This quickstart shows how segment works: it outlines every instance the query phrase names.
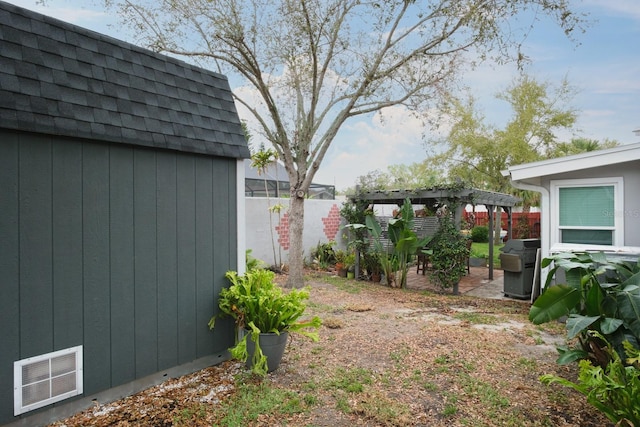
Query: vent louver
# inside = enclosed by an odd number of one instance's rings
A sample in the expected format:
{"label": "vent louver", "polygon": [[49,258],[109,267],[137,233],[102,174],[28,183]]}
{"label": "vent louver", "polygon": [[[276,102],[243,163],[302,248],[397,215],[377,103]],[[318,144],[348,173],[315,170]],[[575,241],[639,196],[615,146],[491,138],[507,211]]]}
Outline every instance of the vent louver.
{"label": "vent louver", "polygon": [[51,404],[82,393],[83,384],[82,377],[82,346],[78,346],[14,362],[14,415],[16,415]]}

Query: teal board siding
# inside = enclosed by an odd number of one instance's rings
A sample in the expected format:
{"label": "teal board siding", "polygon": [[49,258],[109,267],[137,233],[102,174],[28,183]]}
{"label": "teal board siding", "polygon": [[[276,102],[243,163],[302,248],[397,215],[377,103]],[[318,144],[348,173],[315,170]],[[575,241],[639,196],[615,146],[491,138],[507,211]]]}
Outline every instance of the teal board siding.
{"label": "teal board siding", "polygon": [[[235,228],[236,215],[234,207],[238,205],[235,189],[235,169],[229,162],[214,169],[213,174],[213,197],[215,201],[212,211],[214,219],[213,226],[213,237],[215,243],[225,241],[230,229]],[[225,274],[225,265],[235,265],[236,262],[234,258],[237,251],[237,241],[234,239],[229,241],[230,246],[228,250],[222,245],[215,244],[213,258],[214,284],[214,300],[217,300],[219,293],[223,288],[229,286]],[[216,346],[215,351],[222,351],[221,343],[233,341],[233,326],[217,327],[214,330],[214,337],[211,341]],[[219,203],[218,201],[228,196],[228,203]],[[217,314],[219,310],[216,305],[214,310]],[[229,318],[223,321],[230,322]]]}
{"label": "teal board siding", "polygon": [[207,313],[205,309],[213,299],[213,287],[211,282],[213,275],[213,249],[214,245],[213,224],[213,216],[212,211],[214,203],[213,196],[213,178],[212,173],[213,165],[199,157],[196,161],[196,191],[200,196],[196,202],[196,228],[203,232],[196,234],[196,246],[198,250],[196,254],[196,303],[198,307],[196,311],[196,326],[197,341],[196,356],[200,357],[213,352],[213,344],[207,324],[213,312]]}
{"label": "teal board siding", "polygon": [[177,175],[176,156],[163,152],[159,152],[156,159],[157,163],[157,186],[158,190],[157,211],[157,226],[159,231],[157,235],[158,275],[158,369],[162,370],[178,364],[178,327],[176,323],[178,310],[177,299],[178,292],[177,285],[177,232],[178,226],[176,222],[177,208]]}
{"label": "teal board siding", "polygon": [[134,264],[134,190],[132,185],[134,178],[134,149],[130,147],[112,147],[110,151],[110,168],[109,172],[110,186],[110,218],[109,234],[110,246],[110,286],[111,290],[110,299],[110,309],[112,384],[119,384],[134,380],[136,376],[135,357],[135,332],[130,326],[134,324],[135,318],[134,295],[135,288],[131,285],[135,283]]}
{"label": "teal board siding", "polygon": [[177,205],[176,220],[179,225],[177,236],[177,304],[178,340],[178,364],[185,363],[196,358],[196,314],[194,309],[196,302],[196,227],[194,214],[196,205],[195,162],[194,157],[179,157],[177,163]]}
{"label": "teal board siding", "polygon": [[82,211],[77,208],[82,202],[82,146],[78,144],[66,144],[52,144],[52,230],[51,239],[53,247],[53,342],[55,348],[69,348],[82,341],[83,331],[83,308],[82,221]]}
{"label": "teal board siding", "polygon": [[20,286],[19,240],[20,236],[19,229],[19,136],[13,132],[1,136],[0,151],[0,300],[0,346],[0,424],[13,414],[13,389],[12,384],[13,378],[12,363],[20,357],[20,313],[19,306]]}
{"label": "teal board siding", "polygon": [[20,298],[19,302],[20,342],[20,354],[31,356],[48,352],[53,346],[53,336],[51,328],[53,316],[53,303],[51,299],[52,287],[52,246],[51,241],[52,223],[51,164],[51,142],[49,138],[39,138],[28,144],[20,144],[19,163],[19,210],[19,234]]}
{"label": "teal board siding", "polygon": [[3,255],[0,259],[0,318],[4,327],[0,329],[0,425],[13,420],[13,361],[79,345],[84,347],[84,395],[90,395],[208,355],[221,354],[234,342],[231,322],[222,322],[212,333],[206,324],[216,308],[214,299],[226,284],[225,271],[236,268],[236,160],[121,145],[114,145],[0,130],[0,249]]}
{"label": "teal board siding", "polygon": [[110,320],[110,293],[109,224],[109,146],[100,144],[84,144],[82,161],[83,179],[82,202],[83,252],[83,291],[84,329],[83,333],[84,357],[84,386],[87,391],[97,390],[110,383],[111,362],[110,353],[111,337]]}
{"label": "teal board siding", "polygon": [[156,153],[151,150],[136,150],[134,157],[134,249],[135,261],[134,265],[135,277],[135,313],[145,313],[145,316],[135,316],[135,338],[136,370],[137,376],[145,376],[157,371],[157,343],[158,329],[157,320],[158,316],[157,307],[157,271],[156,182]]}

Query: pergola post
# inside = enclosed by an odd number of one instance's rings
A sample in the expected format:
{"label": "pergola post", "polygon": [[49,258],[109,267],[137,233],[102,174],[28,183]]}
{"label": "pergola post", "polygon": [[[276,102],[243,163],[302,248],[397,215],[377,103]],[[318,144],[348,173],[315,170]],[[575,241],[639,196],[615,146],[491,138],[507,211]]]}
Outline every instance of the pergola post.
{"label": "pergola post", "polygon": [[485,205],[488,211],[489,239],[489,280],[493,280],[493,271],[494,265],[493,267],[494,247],[494,217],[493,213],[494,209],[494,205]]}

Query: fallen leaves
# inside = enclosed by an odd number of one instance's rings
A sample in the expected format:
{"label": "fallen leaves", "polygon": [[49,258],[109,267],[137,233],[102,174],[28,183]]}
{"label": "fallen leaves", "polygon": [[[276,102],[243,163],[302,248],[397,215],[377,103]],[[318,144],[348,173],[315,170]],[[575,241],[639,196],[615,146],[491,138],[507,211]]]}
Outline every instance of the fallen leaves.
{"label": "fallen leaves", "polygon": [[[347,291],[316,277],[311,283],[311,293],[308,316],[317,315],[324,319],[319,342],[311,342],[304,337],[292,336],[280,367],[264,380],[268,386],[288,391],[295,398],[305,398],[313,404],[305,412],[285,415],[266,412],[243,424],[249,426],[302,426],[309,425],[339,427],[368,426],[420,426],[441,427],[468,425],[497,426],[501,425],[598,427],[612,425],[578,394],[564,389],[544,386],[537,378],[544,373],[554,373],[569,377],[576,374],[575,369],[556,365],[554,345],[564,332],[561,328],[542,331],[527,321],[528,304],[515,301],[482,300],[461,296],[441,295],[395,289],[366,282],[352,282]],[[170,379],[159,385],[113,403],[102,404],[55,424],[56,427],[103,426],[201,426],[220,425],[220,413],[236,396],[240,381],[245,381],[244,365],[229,361],[180,378]],[[356,387],[348,382],[360,381],[356,373],[365,373],[369,380]],[[339,390],[334,387],[337,382],[345,386]]]}

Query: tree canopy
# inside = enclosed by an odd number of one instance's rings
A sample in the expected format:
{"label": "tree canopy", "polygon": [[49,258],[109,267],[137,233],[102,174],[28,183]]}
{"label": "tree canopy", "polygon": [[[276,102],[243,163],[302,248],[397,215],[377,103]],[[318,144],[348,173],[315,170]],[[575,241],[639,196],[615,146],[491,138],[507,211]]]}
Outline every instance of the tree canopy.
{"label": "tree canopy", "polygon": [[[124,23],[134,31],[137,42],[157,51],[189,58],[200,64],[217,70],[230,76],[237,104],[253,115],[251,131],[272,143],[288,173],[292,197],[290,201],[290,285],[302,286],[302,241],[305,195],[330,145],[343,124],[350,118],[372,113],[394,105],[402,105],[417,114],[428,112],[443,96],[462,71],[474,62],[489,59],[501,62],[525,57],[519,48],[521,41],[540,16],[550,16],[569,36],[580,27],[584,18],[572,12],[566,0],[387,0],[367,2],[360,0],[104,0],[105,4],[117,8]],[[513,18],[530,11],[523,26],[511,25]]]}
{"label": "tree canopy", "polygon": [[553,155],[559,142],[557,135],[560,131],[570,131],[575,123],[577,115],[570,103],[575,92],[564,79],[555,89],[549,82],[540,82],[526,75],[522,75],[496,97],[508,103],[513,114],[502,129],[486,123],[484,117],[476,106],[474,97],[470,95],[466,101],[452,99],[446,113],[451,117],[453,124],[444,144],[445,151],[431,160],[437,164],[446,164],[449,174],[459,177],[477,188],[508,193],[511,189],[508,179],[502,176],[501,172],[509,166],[539,160]]}

